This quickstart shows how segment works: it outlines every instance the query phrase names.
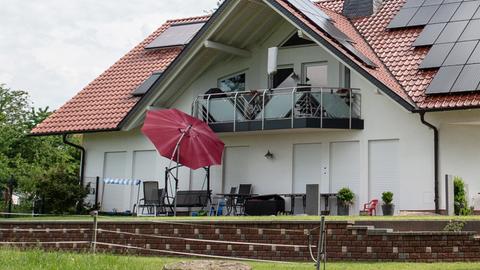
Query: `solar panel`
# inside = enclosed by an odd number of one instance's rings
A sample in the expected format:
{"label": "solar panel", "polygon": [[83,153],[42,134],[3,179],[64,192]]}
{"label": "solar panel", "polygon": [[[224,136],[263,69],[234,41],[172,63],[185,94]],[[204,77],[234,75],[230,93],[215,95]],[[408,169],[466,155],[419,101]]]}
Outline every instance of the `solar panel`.
{"label": "solar panel", "polygon": [[315,24],[323,31],[340,43],[346,49],[358,59],[366,65],[370,67],[376,67],[376,65],[367,57],[355,48],[350,42],[351,42],[350,38],[336,27],[331,21],[330,17],[317,7],[314,3],[309,0],[288,0],[290,4],[294,7]]}
{"label": "solar panel", "polygon": [[441,67],[443,63],[449,54],[455,44],[456,43],[447,43],[445,44],[437,44],[432,47],[422,62],[419,68],[422,69],[432,68],[436,68]]}
{"label": "solar panel", "polygon": [[480,63],[480,45],[477,44],[477,46],[471,55],[468,61],[467,60],[467,64]]}
{"label": "solar panel", "polygon": [[413,17],[419,8],[420,7],[416,7],[412,8],[409,8],[401,9],[389,24],[387,27],[388,29],[405,27],[409,24],[408,23]]}
{"label": "solar panel", "polygon": [[473,16],[480,5],[480,2],[476,1],[473,1],[469,2],[465,2],[461,3],[460,7],[457,9],[455,13],[451,19],[451,21],[468,20],[470,20]]}
{"label": "solar panel", "polygon": [[419,36],[412,45],[415,46],[422,46],[433,45],[440,34],[444,28],[446,24],[447,23],[442,23],[438,24],[433,24],[427,25]]}
{"label": "solar panel", "polygon": [[404,4],[403,8],[419,7],[423,5],[424,0],[406,0],[408,1]]}
{"label": "solar panel", "polygon": [[464,31],[461,35],[459,39],[459,41],[474,40],[479,40],[480,38],[480,20],[471,20],[468,24]]}
{"label": "solar panel", "polygon": [[422,5],[423,6],[434,5],[438,5],[442,4],[443,0],[425,0]]}
{"label": "solar panel", "polygon": [[444,0],[443,2],[444,4],[453,3],[462,2],[465,0]]}
{"label": "solar panel", "polygon": [[182,46],[188,44],[195,35],[201,28],[204,24],[204,22],[198,23],[180,24],[172,25],[149,44],[144,48],[149,49],[165,48],[169,47]]}
{"label": "solar panel", "polygon": [[480,64],[474,64],[472,65],[467,65],[465,66],[460,74],[451,90],[451,92],[455,92],[472,91],[480,89],[478,87],[480,83]]}
{"label": "solar panel", "polygon": [[310,0],[288,0],[292,5],[301,12],[310,20],[318,26],[324,31],[328,34],[336,39],[340,39],[350,40],[349,37],[342,32],[330,22],[331,18],[319,8],[313,4]]}
{"label": "solar panel", "polygon": [[416,13],[408,23],[407,26],[418,26],[425,25],[428,23],[439,7],[439,5],[432,5],[430,6],[424,6],[418,9]]}
{"label": "solar panel", "polygon": [[461,71],[463,66],[446,66],[440,68],[438,72],[426,90],[426,94],[432,94],[449,93],[451,90]]}
{"label": "solar panel", "polygon": [[144,95],[155,83],[160,77],[162,73],[161,72],[157,72],[155,73],[154,73],[141,84],[132,94],[132,95],[137,96]]}
{"label": "solar panel", "polygon": [[437,40],[436,43],[456,42],[462,33],[466,26],[468,22],[469,21],[461,21],[457,22],[450,22],[447,24]]}
{"label": "solar panel", "polygon": [[473,19],[480,19],[480,7],[476,12],[472,18]]}
{"label": "solar panel", "polygon": [[449,22],[452,17],[457,9],[460,5],[460,3],[453,3],[451,4],[441,5],[431,19],[429,23],[431,24],[434,23],[438,23]]}
{"label": "solar panel", "polygon": [[453,65],[465,65],[476,46],[478,42],[476,41],[468,41],[466,42],[462,42],[456,43],[452,50],[450,52],[447,58],[443,64],[444,66]]}

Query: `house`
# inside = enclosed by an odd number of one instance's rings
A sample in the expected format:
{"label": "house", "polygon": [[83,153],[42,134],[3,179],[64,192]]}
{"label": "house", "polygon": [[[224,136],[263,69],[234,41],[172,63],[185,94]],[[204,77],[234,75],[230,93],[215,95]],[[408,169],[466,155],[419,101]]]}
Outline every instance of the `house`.
{"label": "house", "polygon": [[[192,114],[207,122],[226,144],[223,165],[210,168],[214,193],[224,192],[241,183],[253,183],[255,193],[305,192],[305,184],[318,183],[322,192],[335,192],[344,187],[350,187],[356,194],[356,208],[387,191],[393,191],[396,210],[415,211],[445,210],[445,174],[460,175],[469,186],[469,201],[476,203],[479,190],[480,115],[479,106],[480,58],[479,1],[443,0],[325,0],[314,4],[307,0],[226,0],[213,15],[169,21],[123,57],[32,131],[33,135],[82,134],[85,153],[83,177],[86,184],[96,178],[124,178],[163,181],[167,160],[159,156],[150,142],[139,131],[148,109],[176,108]],[[129,210],[135,201],[136,190],[113,186],[104,199],[103,209]],[[199,189],[204,187],[205,171],[181,169],[179,189]]]}

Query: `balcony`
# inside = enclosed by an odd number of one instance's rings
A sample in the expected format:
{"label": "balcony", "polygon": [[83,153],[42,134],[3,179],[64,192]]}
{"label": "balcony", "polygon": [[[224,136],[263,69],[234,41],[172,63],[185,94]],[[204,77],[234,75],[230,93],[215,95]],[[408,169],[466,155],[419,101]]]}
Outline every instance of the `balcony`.
{"label": "balcony", "polygon": [[232,92],[211,91],[197,97],[192,104],[192,111],[194,116],[208,123],[215,132],[234,132],[304,128],[315,129],[363,129],[363,121],[361,117],[361,95],[359,89],[345,88],[332,88],[304,86],[299,87]]}

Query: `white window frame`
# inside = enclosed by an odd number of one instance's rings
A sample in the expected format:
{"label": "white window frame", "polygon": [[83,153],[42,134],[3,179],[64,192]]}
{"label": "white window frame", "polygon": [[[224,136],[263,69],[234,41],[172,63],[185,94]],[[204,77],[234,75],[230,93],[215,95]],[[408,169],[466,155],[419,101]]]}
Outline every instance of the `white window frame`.
{"label": "white window frame", "polygon": [[[328,86],[328,72],[329,68],[328,63],[327,61],[320,61],[316,62],[312,62],[302,63],[302,67],[301,82],[303,84],[307,84],[306,80],[307,76],[307,68],[313,66],[325,66],[327,70],[327,85],[325,86]],[[311,85],[314,86],[316,85]]]}
{"label": "white window frame", "polygon": [[221,89],[220,82],[223,80],[225,80],[238,75],[244,74],[245,76],[245,87],[244,91],[248,90],[247,89],[247,71],[249,70],[244,70],[240,71],[226,75],[217,79],[217,88]]}

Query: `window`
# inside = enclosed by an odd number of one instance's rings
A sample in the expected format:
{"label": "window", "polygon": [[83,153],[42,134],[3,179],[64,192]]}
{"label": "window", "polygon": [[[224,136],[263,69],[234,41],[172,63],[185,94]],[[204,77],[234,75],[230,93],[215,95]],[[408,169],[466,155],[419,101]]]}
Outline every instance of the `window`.
{"label": "window", "polygon": [[310,40],[304,39],[298,36],[298,32],[296,32],[286,40],[280,47],[292,47],[308,45],[312,45],[316,44],[314,42]]}
{"label": "window", "polygon": [[327,63],[323,62],[324,63],[314,63],[304,64],[303,67],[303,83],[311,85],[317,87],[323,87],[328,86],[328,68]]}
{"label": "window", "polygon": [[222,91],[227,92],[245,91],[245,88],[246,76],[244,72],[240,73],[239,73],[222,78],[218,80],[218,85],[217,85]]}
{"label": "window", "polygon": [[276,73],[273,77],[273,88],[286,88],[293,87],[297,86],[299,77],[294,73],[294,70],[293,66],[286,66],[278,68]]}

